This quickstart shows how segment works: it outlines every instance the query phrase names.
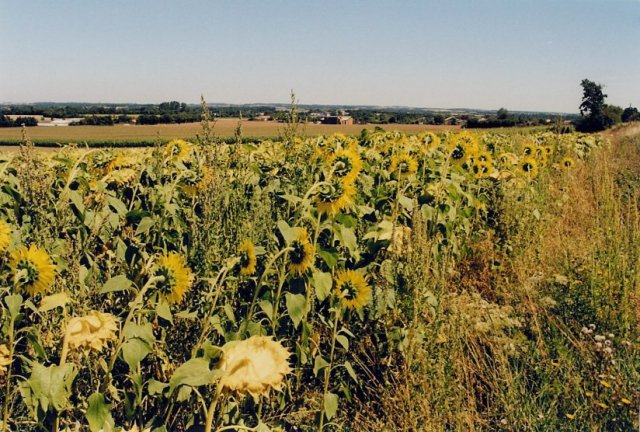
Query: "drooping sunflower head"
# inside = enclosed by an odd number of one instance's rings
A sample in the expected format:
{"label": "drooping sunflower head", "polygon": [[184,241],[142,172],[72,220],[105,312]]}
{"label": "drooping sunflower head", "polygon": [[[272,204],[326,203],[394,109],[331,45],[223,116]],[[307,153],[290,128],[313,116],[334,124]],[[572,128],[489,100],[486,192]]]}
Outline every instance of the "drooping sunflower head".
{"label": "drooping sunflower head", "polygon": [[256,263],[257,263],[255,247],[253,243],[249,240],[245,240],[240,243],[238,248],[238,252],[240,259],[240,274],[244,275],[249,276],[254,274],[256,270]]}
{"label": "drooping sunflower head", "polygon": [[479,178],[485,178],[490,176],[493,168],[491,164],[485,161],[476,161],[472,166],[472,170],[474,177]]}
{"label": "drooping sunflower head", "polygon": [[539,166],[538,162],[535,158],[531,157],[524,157],[519,163],[518,168],[521,174],[531,179],[537,178],[539,171]]}
{"label": "drooping sunflower head", "polygon": [[333,178],[328,182],[319,187],[319,190],[315,198],[315,204],[318,211],[325,214],[334,215],[349,207],[355,194],[356,190],[352,183],[338,178]]}
{"label": "drooping sunflower head", "polygon": [[6,251],[10,244],[11,227],[8,223],[3,220],[0,220],[0,254],[2,254]]}
{"label": "drooping sunflower head", "polygon": [[306,228],[296,227],[295,229],[295,236],[289,245],[292,249],[289,253],[289,263],[288,267],[290,272],[300,275],[304,274],[314,263],[314,254],[313,247],[310,242]]}
{"label": "drooping sunflower head", "polygon": [[352,270],[345,270],[337,273],[335,279],[335,284],[334,293],[341,306],[346,309],[358,310],[365,306],[371,300],[372,294],[371,286],[369,286],[360,272]]}
{"label": "drooping sunflower head", "polygon": [[165,298],[169,304],[177,304],[181,302],[186,292],[190,289],[194,279],[194,275],[188,266],[184,257],[178,253],[173,252],[160,256],[157,261],[152,272],[154,276],[161,276],[164,278],[157,282],[156,286],[161,296]]}
{"label": "drooping sunflower head", "polygon": [[563,169],[569,170],[569,169],[573,168],[575,164],[575,160],[571,157],[569,156],[565,156],[560,162],[560,167]]}
{"label": "drooping sunflower head", "polygon": [[28,249],[24,246],[22,246],[11,254],[12,259],[11,266],[13,273],[14,284],[19,288],[25,290],[29,295],[34,296],[39,293],[41,294],[47,291],[51,286],[55,278],[55,267],[46,251],[32,244]]}
{"label": "drooping sunflower head", "polygon": [[288,350],[278,342],[267,336],[253,336],[246,340],[229,342],[222,348],[223,354],[218,368],[224,372],[220,384],[224,390],[235,392],[240,395],[250,394],[255,397],[262,396],[268,396],[271,390],[281,390],[285,376],[291,372],[288,359],[291,355]]}
{"label": "drooping sunflower head", "polygon": [[399,178],[406,178],[416,173],[418,168],[418,162],[408,154],[403,152],[399,154],[392,157],[391,162],[389,168],[389,172],[396,175]]}
{"label": "drooping sunflower head", "polygon": [[187,141],[180,139],[174,139],[166,144],[164,152],[166,157],[174,161],[178,161],[183,162],[189,159],[190,147],[189,143]]}
{"label": "drooping sunflower head", "polygon": [[328,168],[332,171],[332,176],[340,178],[346,181],[354,181],[362,170],[362,161],[358,153],[352,149],[343,149],[345,150],[340,150],[334,153],[328,158],[327,162]]}
{"label": "drooping sunflower head", "polygon": [[134,181],[138,175],[137,171],[133,168],[121,168],[112,170],[106,175],[102,179],[105,183],[114,185],[121,186],[131,185]]}
{"label": "drooping sunflower head", "polygon": [[66,333],[66,339],[70,348],[89,348],[97,351],[101,351],[108,341],[116,339],[116,333],[118,329],[117,318],[111,314],[93,310],[88,315],[81,317],[75,317],[70,320],[67,326]]}

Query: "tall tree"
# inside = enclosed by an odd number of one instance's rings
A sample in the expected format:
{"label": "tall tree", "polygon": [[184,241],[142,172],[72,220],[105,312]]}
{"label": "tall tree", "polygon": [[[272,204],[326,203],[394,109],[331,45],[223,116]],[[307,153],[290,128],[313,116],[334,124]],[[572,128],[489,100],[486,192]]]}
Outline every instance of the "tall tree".
{"label": "tall tree", "polygon": [[583,89],[583,97],[580,106],[580,111],[582,118],[578,123],[578,129],[582,131],[597,131],[605,129],[607,126],[603,113],[604,105],[604,101],[607,96],[602,90],[603,86],[587,79],[584,79],[580,82]]}

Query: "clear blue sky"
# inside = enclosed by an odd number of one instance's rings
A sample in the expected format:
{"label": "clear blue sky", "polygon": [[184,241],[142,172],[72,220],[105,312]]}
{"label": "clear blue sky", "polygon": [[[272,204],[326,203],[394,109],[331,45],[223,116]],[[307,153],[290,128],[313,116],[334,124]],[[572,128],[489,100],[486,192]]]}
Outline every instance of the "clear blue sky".
{"label": "clear blue sky", "polygon": [[553,111],[576,112],[581,96],[580,79],[587,78],[603,84],[610,104],[640,106],[640,0],[404,0],[370,1],[239,0],[217,1],[195,0],[120,0],[98,1],[76,0],[0,0],[0,102],[68,101],[157,103],[172,100],[194,103],[202,93],[209,102],[243,103],[262,102],[287,102],[293,88],[301,103],[393,105]]}

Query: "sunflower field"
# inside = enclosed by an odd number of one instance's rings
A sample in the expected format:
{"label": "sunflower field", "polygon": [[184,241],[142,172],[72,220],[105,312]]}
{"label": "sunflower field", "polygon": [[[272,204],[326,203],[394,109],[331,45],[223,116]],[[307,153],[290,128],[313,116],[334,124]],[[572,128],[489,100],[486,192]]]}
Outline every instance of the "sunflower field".
{"label": "sunflower field", "polygon": [[574,430],[631,430],[637,422],[640,378],[640,222],[640,140],[636,137],[506,131],[502,133],[470,131],[414,134],[369,130],[356,137],[339,135],[232,144],[174,140],[151,149],[89,150],[70,145],[50,154],[38,153],[28,141],[15,153],[0,156],[0,430],[97,431],[183,431]]}

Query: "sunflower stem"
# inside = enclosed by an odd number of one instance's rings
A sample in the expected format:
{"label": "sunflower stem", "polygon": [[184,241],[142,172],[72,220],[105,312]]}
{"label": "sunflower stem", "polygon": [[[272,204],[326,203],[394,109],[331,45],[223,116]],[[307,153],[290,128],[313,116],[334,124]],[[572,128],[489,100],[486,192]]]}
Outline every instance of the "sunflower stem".
{"label": "sunflower stem", "polygon": [[330,376],[333,365],[333,361],[335,350],[336,340],[338,331],[338,327],[340,315],[340,310],[336,308],[335,315],[333,325],[331,348],[330,352],[329,365],[325,368],[324,377],[324,383],[322,405],[320,416],[319,425],[319,431],[322,432],[324,426],[325,410],[325,406],[324,401],[326,396],[328,392],[330,380]]}
{"label": "sunflower stem", "polygon": [[211,432],[213,424],[213,417],[214,417],[218,402],[222,392],[222,381],[219,381],[216,390],[216,394],[213,400],[209,406],[206,419],[204,432]]}
{"label": "sunflower stem", "polygon": [[5,397],[3,409],[3,420],[2,424],[3,428],[3,432],[9,431],[8,423],[9,421],[9,407],[10,393],[10,389],[12,374],[12,369],[14,350],[14,337],[15,339],[14,330],[14,325],[15,319],[12,315],[9,325],[9,358],[10,362],[7,368],[7,373],[5,391]]}

